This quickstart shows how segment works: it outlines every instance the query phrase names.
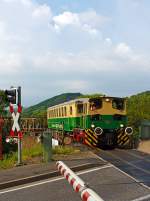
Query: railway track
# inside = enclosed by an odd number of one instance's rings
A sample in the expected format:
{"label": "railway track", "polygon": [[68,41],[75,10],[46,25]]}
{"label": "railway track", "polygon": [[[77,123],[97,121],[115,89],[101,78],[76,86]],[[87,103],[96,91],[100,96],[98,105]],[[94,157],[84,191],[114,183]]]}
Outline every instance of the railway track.
{"label": "railway track", "polygon": [[150,189],[150,155],[145,153],[140,152],[135,150],[123,150],[119,149],[111,150],[101,150],[101,149],[96,152],[96,153],[99,157],[111,163],[121,170],[137,180],[137,182],[138,182],[149,187]]}

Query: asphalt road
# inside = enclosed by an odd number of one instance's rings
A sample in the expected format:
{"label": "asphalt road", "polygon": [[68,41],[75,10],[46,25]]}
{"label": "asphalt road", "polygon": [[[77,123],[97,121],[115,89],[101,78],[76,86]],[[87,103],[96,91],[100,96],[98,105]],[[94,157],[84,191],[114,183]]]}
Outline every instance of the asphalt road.
{"label": "asphalt road", "polygon": [[127,150],[116,149],[112,150],[108,150],[104,151],[105,150],[101,150],[96,154],[101,157],[107,161],[113,164],[120,169],[136,179],[140,182],[150,187],[150,154],[143,153],[139,151],[133,150]]}
{"label": "asphalt road", "polygon": [[[139,183],[122,172],[112,165],[108,164],[109,165],[103,165],[98,168],[80,172],[80,177],[94,190],[106,201],[150,201],[150,190]],[[70,185],[66,180],[61,177],[51,179],[40,182],[33,183],[29,185],[22,186],[15,188],[7,189],[4,191],[0,191],[0,201],[60,201],[82,201],[78,193],[75,193]]]}

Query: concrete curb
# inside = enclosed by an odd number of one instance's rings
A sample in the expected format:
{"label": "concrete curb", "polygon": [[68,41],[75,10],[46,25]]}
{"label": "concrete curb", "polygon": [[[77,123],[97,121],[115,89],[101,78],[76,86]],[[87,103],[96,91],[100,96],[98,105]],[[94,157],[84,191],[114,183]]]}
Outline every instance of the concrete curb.
{"label": "concrete curb", "polygon": [[[35,176],[32,176],[19,179],[6,182],[0,183],[0,190],[1,190],[12,187],[21,185],[29,183],[38,181],[51,178],[55,177],[60,176],[60,173],[58,171],[54,171],[52,172],[41,174],[39,174]],[[71,170],[75,172],[80,171],[87,169],[94,168],[100,166],[100,164],[98,163],[87,163],[82,165],[71,167]]]}

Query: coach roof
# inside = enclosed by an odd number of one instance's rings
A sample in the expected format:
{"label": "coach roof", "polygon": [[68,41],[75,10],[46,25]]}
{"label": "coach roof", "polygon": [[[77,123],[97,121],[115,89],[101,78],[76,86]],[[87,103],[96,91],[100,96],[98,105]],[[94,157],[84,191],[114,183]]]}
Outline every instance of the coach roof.
{"label": "coach roof", "polygon": [[48,110],[50,109],[54,109],[54,108],[63,106],[74,103],[79,103],[79,102],[83,103],[87,103],[89,99],[90,98],[78,98],[80,99],[76,99],[69,101],[67,101],[63,103],[49,107]]}

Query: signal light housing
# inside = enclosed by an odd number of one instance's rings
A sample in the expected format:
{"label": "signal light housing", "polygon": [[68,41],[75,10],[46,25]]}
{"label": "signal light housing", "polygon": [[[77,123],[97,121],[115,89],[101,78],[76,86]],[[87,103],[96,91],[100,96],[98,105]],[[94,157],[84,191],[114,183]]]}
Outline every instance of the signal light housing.
{"label": "signal light housing", "polygon": [[6,99],[9,103],[14,104],[18,103],[17,102],[17,89],[15,88],[13,88],[9,90],[5,90]]}

